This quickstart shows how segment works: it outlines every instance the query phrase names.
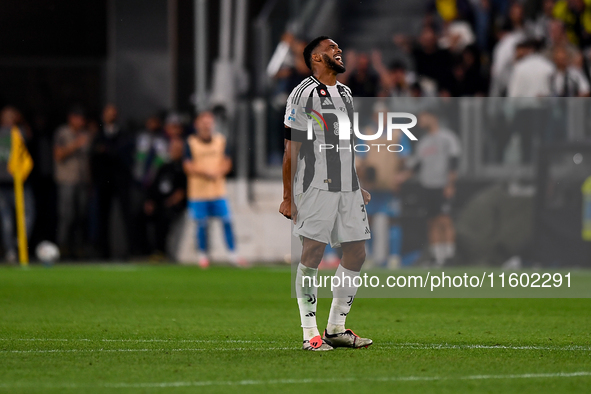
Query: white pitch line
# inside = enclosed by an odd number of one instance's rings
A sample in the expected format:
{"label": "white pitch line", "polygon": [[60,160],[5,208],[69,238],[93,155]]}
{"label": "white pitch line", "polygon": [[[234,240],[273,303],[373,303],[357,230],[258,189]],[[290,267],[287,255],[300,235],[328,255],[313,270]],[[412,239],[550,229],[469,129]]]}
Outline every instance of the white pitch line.
{"label": "white pitch line", "polygon": [[[215,352],[222,351],[281,351],[286,350],[291,351],[301,349],[298,347],[243,347],[239,348],[177,348],[171,349],[163,348],[113,349],[39,349],[17,350],[0,350],[0,354],[5,353],[10,353],[17,354],[21,353],[32,354],[55,353],[86,353],[119,352],[162,352],[205,351]],[[383,345],[375,345],[373,349],[398,349],[429,350],[465,350],[482,349],[493,350],[497,349],[502,350],[537,350],[560,351],[591,351],[591,348],[579,347],[574,346],[570,347],[556,347],[524,346],[520,347],[500,346],[468,345],[443,345],[425,346],[413,344],[385,344]]]}
{"label": "white pitch line", "polygon": [[195,351],[262,351],[285,350],[297,350],[300,348],[292,347],[282,347],[260,348],[251,347],[253,348],[218,348],[214,349],[200,348],[189,348],[167,349],[42,349],[20,350],[0,350],[0,354],[5,353],[27,353],[31,354],[54,353],[91,353],[114,352],[172,352]]}
{"label": "white pitch line", "polygon": [[444,350],[451,349],[457,349],[461,350],[466,349],[496,349],[519,350],[552,350],[575,351],[575,350],[582,351],[591,351],[591,347],[580,346],[576,345],[568,346],[519,346],[497,345],[491,345],[469,344],[462,345],[444,344],[431,344],[409,343],[384,343],[379,345],[382,347],[405,348],[410,348],[422,350],[436,350],[440,349]]}
{"label": "white pitch line", "polygon": [[289,379],[257,380],[223,381],[189,381],[167,382],[139,383],[108,383],[101,385],[79,385],[67,383],[59,385],[43,385],[45,386],[34,385],[12,384],[0,383],[0,387],[5,389],[29,387],[54,389],[59,388],[69,388],[74,389],[103,387],[104,388],[163,388],[186,387],[213,386],[233,386],[266,385],[305,384],[333,383],[346,382],[398,382],[431,381],[476,380],[530,379],[560,378],[583,377],[591,377],[591,372],[585,371],[578,372],[540,373],[514,374],[502,375],[472,375],[452,377],[440,376],[405,376],[383,377],[372,377],[359,379],[351,378]]}
{"label": "white pitch line", "polygon": [[[457,349],[459,350],[482,349],[529,350],[549,350],[572,351],[591,351],[591,347],[587,346],[574,345],[564,346],[547,346],[525,345],[521,346],[501,345],[465,344],[450,344],[446,343],[440,344],[404,343],[384,342],[376,344],[375,348],[413,348],[419,350],[438,350]],[[57,339],[35,338],[0,338],[0,341],[22,341],[61,342],[108,342],[147,343],[254,343],[276,343],[279,341],[247,340],[201,340],[151,339]]]}
{"label": "white pitch line", "polygon": [[61,339],[39,338],[0,338],[0,341],[28,341],[33,342],[37,341],[44,342],[121,342],[142,343],[161,342],[184,343],[271,343],[277,341],[249,340],[187,340],[165,339],[87,339],[83,338],[77,339]]}
{"label": "white pitch line", "polygon": [[[379,349],[396,349],[435,350],[473,350],[477,349],[494,350],[534,350],[557,351],[591,351],[591,347],[574,345],[570,346],[520,346],[498,345],[466,344],[455,345],[446,343],[442,344],[398,343],[387,342],[375,344],[374,348]],[[44,353],[77,352],[113,352],[168,351],[202,351],[207,350],[211,351],[248,350],[294,350],[298,347],[283,347],[253,348],[243,348],[193,349],[189,348],[183,349],[72,349],[41,349],[19,350],[0,350],[0,353]],[[72,340],[64,339],[14,339],[0,338],[0,340],[7,341],[42,341],[49,342],[58,341],[63,342],[67,341],[76,342],[108,342],[145,343],[254,343],[270,343],[275,341],[224,340],[188,340],[154,339],[139,340],[131,339],[100,339],[96,340],[84,339],[76,339]]]}

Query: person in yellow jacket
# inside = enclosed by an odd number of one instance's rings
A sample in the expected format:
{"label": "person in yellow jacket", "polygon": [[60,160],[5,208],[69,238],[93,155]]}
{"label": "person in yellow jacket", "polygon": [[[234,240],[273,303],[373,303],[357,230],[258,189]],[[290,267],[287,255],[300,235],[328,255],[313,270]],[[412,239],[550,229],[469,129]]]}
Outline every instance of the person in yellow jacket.
{"label": "person in yellow jacket", "polygon": [[203,268],[210,266],[207,254],[208,244],[207,232],[209,219],[213,217],[221,219],[223,226],[226,243],[230,254],[230,261],[236,265],[246,265],[245,261],[237,256],[235,250],[235,239],[232,225],[230,208],[226,196],[226,175],[231,171],[232,163],[227,152],[226,137],[214,131],[215,119],[211,112],[207,111],[199,114],[195,119],[194,125],[197,132],[187,138],[183,167],[187,177],[187,186],[188,208],[191,216],[197,223],[197,246],[200,252],[199,265]]}

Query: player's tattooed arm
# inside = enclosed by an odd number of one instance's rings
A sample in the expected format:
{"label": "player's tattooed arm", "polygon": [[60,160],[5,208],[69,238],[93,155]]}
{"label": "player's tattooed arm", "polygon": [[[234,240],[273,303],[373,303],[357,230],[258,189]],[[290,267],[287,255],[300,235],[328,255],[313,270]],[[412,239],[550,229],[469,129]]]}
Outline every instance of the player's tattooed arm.
{"label": "player's tattooed arm", "polygon": [[285,139],[285,146],[282,169],[283,179],[283,200],[280,206],[279,211],[282,215],[289,219],[293,219],[295,221],[297,214],[295,210],[295,207],[292,203],[292,186],[296,168],[292,160],[298,156],[301,146],[301,142],[293,141]]}

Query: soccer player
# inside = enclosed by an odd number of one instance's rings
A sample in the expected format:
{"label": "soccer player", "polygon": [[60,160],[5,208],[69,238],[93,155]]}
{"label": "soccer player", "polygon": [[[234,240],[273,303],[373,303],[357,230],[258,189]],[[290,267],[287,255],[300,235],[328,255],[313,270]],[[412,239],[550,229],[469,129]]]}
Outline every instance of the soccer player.
{"label": "soccer player", "polygon": [[235,265],[243,266],[247,263],[235,253],[235,239],[232,227],[229,205],[225,197],[226,191],[225,178],[232,168],[232,163],[227,154],[225,136],[214,132],[214,115],[210,112],[202,112],[195,119],[194,125],[197,132],[187,138],[183,167],[188,179],[187,189],[188,207],[191,216],[197,223],[197,244],[200,254],[198,263],[201,268],[206,268],[210,265],[207,254],[208,244],[207,235],[209,218],[217,217],[222,220],[226,243],[230,254],[230,262]]}
{"label": "soccer player", "polygon": [[[353,136],[347,139],[340,139],[338,133],[338,120],[335,114],[323,114],[325,121],[319,124],[313,123],[313,139],[307,139],[308,113],[325,109],[340,110],[353,117],[353,105],[351,89],[336,80],[337,74],[345,71],[341,50],[333,40],[323,35],[311,41],[305,48],[303,54],[306,64],[314,75],[303,80],[293,91],[288,98],[284,121],[285,129],[285,149],[283,163],[283,177],[284,193],[279,212],[294,222],[294,235],[299,236],[303,243],[301,261],[297,268],[295,284],[303,332],[303,350],[324,351],[339,347],[361,348],[371,345],[373,340],[359,337],[344,325],[357,291],[354,279],[360,275],[360,270],[365,260],[365,241],[371,237],[365,207],[371,198],[368,192],[360,188],[354,161]],[[319,334],[316,321],[317,289],[309,279],[316,277],[325,248],[330,243],[333,247],[342,246],[343,257],[335,275],[341,278],[341,285],[334,288],[328,324],[323,336]],[[321,149],[321,145],[325,147],[332,145],[334,149]]]}
{"label": "soccer player", "polygon": [[421,139],[417,145],[416,154],[407,161],[407,165],[411,170],[418,174],[419,182],[422,188],[421,192],[422,204],[427,214],[429,246],[436,266],[440,267],[455,256],[455,232],[453,222],[450,214],[452,198],[455,194],[455,184],[457,177],[457,169],[461,152],[460,142],[454,133],[440,125],[437,115],[433,111],[425,110],[418,117],[418,126],[428,131]]}

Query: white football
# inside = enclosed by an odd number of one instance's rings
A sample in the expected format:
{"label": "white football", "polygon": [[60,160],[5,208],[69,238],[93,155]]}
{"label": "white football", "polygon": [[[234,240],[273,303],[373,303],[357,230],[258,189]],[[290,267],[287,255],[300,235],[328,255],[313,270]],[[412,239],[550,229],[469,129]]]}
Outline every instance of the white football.
{"label": "white football", "polygon": [[59,248],[53,243],[49,241],[43,241],[37,245],[36,249],[36,253],[37,257],[41,262],[46,263],[52,263],[58,260],[60,256]]}

